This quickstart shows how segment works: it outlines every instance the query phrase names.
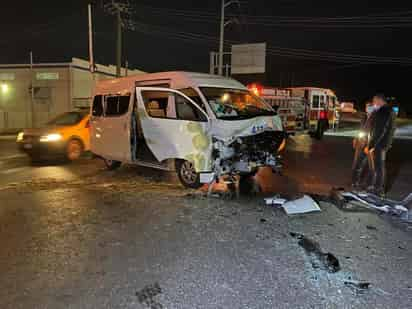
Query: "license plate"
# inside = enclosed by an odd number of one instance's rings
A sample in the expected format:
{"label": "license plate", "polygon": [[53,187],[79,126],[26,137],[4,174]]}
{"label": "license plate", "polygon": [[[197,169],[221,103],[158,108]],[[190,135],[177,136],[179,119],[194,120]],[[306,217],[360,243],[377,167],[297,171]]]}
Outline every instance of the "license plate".
{"label": "license plate", "polygon": [[32,149],[33,145],[31,144],[25,144],[23,145],[24,149]]}

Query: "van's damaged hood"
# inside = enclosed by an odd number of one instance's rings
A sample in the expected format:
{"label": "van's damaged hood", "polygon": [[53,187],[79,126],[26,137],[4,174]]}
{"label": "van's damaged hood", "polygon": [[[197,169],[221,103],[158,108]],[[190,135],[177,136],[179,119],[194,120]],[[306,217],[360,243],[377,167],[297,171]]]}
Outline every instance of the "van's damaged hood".
{"label": "van's damaged hood", "polygon": [[210,133],[213,137],[221,140],[227,142],[231,141],[238,137],[252,136],[261,133],[265,131],[283,131],[282,123],[279,116],[275,115],[276,116],[264,116],[243,120],[236,120],[232,121],[215,119],[217,120],[212,120],[211,124]]}

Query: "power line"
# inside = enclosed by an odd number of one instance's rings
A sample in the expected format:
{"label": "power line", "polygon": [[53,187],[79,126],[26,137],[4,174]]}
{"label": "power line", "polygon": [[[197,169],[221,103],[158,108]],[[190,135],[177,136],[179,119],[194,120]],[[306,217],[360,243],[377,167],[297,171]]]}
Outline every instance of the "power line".
{"label": "power line", "polygon": [[[268,45],[267,49],[268,55],[311,60],[319,60],[331,62],[355,63],[374,64],[389,64],[412,65],[412,58],[387,57],[369,56],[342,53],[326,52],[304,49],[294,49]],[[178,31],[173,29],[145,24],[140,22],[136,22],[136,31],[145,33],[146,34],[150,34],[165,35],[169,37],[199,43],[214,43],[218,41],[218,38],[209,35]],[[239,44],[239,41],[226,41],[226,44]]]}

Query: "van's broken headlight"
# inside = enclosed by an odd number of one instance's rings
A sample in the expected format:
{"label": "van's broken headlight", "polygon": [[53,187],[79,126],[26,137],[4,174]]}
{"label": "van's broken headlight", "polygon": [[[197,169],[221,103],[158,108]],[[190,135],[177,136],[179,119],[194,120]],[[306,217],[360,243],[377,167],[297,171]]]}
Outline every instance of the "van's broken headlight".
{"label": "van's broken headlight", "polygon": [[61,140],[62,139],[62,135],[57,133],[53,133],[55,134],[50,134],[44,135],[40,137],[40,142],[56,142]]}

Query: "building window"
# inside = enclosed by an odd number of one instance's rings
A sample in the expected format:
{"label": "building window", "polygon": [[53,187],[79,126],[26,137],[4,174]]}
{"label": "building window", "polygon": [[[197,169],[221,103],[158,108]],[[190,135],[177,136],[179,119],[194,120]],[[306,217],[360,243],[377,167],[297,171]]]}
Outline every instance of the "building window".
{"label": "building window", "polygon": [[15,73],[0,73],[0,81],[10,81],[15,80]]}
{"label": "building window", "polygon": [[39,72],[41,73],[36,73],[36,79],[39,80],[59,80],[59,73],[57,72]]}

